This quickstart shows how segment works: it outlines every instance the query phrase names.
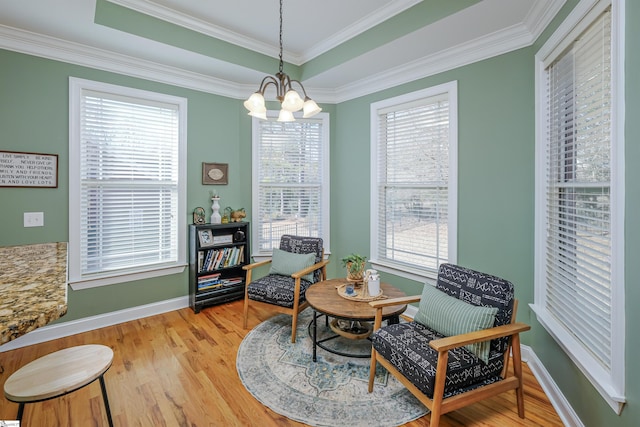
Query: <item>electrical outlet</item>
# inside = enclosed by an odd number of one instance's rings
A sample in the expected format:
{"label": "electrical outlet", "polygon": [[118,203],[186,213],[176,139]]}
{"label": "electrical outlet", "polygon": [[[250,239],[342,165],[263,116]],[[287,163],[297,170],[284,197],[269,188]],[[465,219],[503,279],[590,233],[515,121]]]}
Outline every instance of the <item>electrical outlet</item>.
{"label": "electrical outlet", "polygon": [[43,212],[24,212],[24,227],[40,227],[44,225],[44,216]]}

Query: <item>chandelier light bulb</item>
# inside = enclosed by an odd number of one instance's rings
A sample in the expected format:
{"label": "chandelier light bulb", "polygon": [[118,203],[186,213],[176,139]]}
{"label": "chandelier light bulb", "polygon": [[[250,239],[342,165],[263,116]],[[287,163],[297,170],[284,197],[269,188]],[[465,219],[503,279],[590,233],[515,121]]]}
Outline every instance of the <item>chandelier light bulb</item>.
{"label": "chandelier light bulb", "polygon": [[264,96],[259,92],[254,92],[244,103],[244,105],[251,113],[256,112],[266,111]]}
{"label": "chandelier light bulb", "polygon": [[292,112],[284,109],[281,109],[277,121],[280,122],[291,122],[295,121],[295,119]]}
{"label": "chandelier light bulb", "polygon": [[282,103],[282,109],[293,112],[300,110],[303,106],[304,102],[298,93],[295,90],[291,89],[286,92],[284,99]]}
{"label": "chandelier light bulb", "polygon": [[308,118],[313,116],[323,110],[317,105],[317,103],[308,97],[306,97],[304,101],[303,108],[303,118]]}

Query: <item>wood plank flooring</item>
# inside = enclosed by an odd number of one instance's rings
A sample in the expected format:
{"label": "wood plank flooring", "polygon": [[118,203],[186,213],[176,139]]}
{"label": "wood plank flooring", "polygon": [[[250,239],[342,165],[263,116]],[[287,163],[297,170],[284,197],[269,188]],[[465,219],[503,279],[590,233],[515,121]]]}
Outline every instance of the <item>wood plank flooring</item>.
{"label": "wood plank flooring", "polygon": [[[304,426],[280,415],[263,406],[246,391],[237,374],[235,366],[237,348],[248,331],[242,328],[242,301],[236,301],[202,310],[198,315],[187,308],[27,347],[0,353],[0,384],[2,388],[9,375],[25,364],[48,353],[76,345],[97,343],[109,346],[114,350],[114,363],[105,378],[115,426],[169,427],[178,426]],[[525,420],[518,418],[514,393],[510,392],[445,415],[441,421],[443,427],[466,426],[563,426],[561,421],[533,375],[525,364]],[[62,397],[25,406],[22,427],[107,426],[99,383],[95,382],[86,387]],[[1,397],[0,402],[0,420],[14,420],[19,406]],[[249,329],[269,317],[273,313],[251,309]],[[427,426],[430,418],[426,416],[409,423],[407,427]]]}

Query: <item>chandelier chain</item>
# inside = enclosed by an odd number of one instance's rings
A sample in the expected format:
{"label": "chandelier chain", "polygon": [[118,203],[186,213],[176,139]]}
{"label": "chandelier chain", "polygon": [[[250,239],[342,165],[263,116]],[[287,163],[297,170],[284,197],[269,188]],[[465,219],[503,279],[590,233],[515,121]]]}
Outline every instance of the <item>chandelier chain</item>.
{"label": "chandelier chain", "polygon": [[283,74],[283,0],[280,0],[280,13],[279,17],[280,21],[279,36],[279,72]]}

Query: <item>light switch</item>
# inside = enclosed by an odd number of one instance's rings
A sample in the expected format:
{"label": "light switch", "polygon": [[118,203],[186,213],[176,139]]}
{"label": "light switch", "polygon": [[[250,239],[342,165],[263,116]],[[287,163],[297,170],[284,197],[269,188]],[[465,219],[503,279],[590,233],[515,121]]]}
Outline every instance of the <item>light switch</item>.
{"label": "light switch", "polygon": [[24,212],[24,227],[39,227],[44,225],[44,216],[43,212]]}

